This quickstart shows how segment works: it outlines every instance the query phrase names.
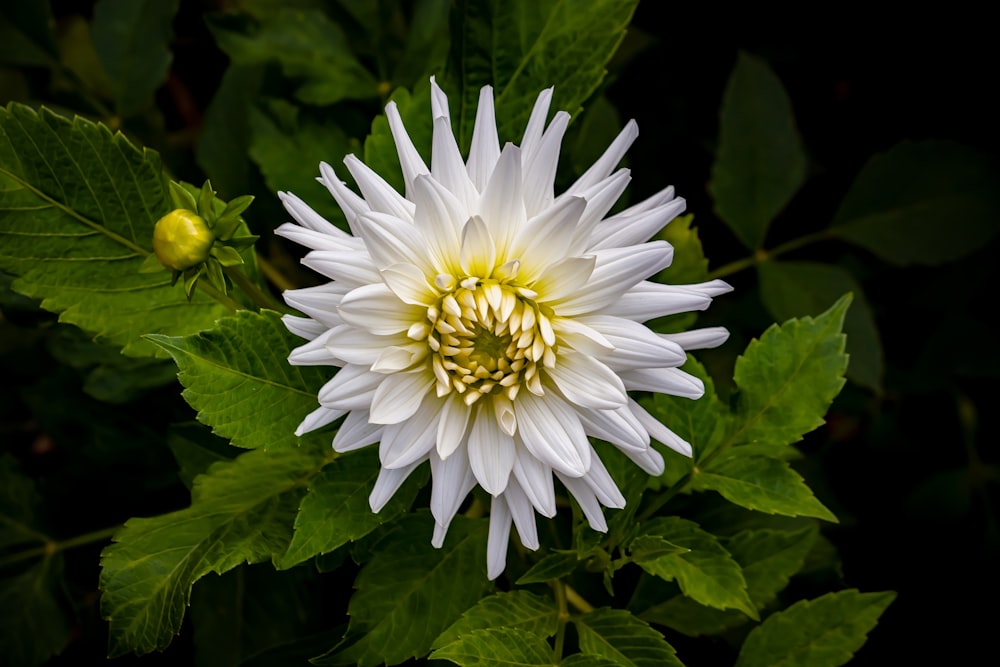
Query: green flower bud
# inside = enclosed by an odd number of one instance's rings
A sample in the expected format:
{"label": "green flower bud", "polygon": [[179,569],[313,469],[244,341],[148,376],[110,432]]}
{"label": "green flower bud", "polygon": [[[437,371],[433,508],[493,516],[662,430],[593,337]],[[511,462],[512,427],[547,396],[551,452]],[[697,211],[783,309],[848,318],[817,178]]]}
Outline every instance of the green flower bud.
{"label": "green flower bud", "polygon": [[153,250],[158,260],[164,267],[178,271],[183,271],[204,262],[209,256],[209,252],[215,240],[215,236],[203,219],[192,211],[184,209],[175,209],[160,219],[155,226],[153,236]]}

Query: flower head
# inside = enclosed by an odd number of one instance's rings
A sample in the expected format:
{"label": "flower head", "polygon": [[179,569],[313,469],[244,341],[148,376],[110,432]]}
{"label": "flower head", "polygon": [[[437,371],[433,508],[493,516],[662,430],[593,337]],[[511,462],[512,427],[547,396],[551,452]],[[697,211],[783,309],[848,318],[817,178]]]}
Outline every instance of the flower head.
{"label": "flower head", "polygon": [[692,449],[627,395],[630,389],[699,398],[702,382],[677,368],[686,360],[685,350],[718,345],[728,336],[724,329],[706,329],[675,335],[656,334],[641,323],[664,315],[707,308],[713,296],[730,290],[722,281],[677,287],[644,280],[670,264],[673,250],[667,242],[647,240],[685,208],[671,187],[620,213],[604,218],[629,182],[629,171],[614,169],[638,133],[631,121],[598,161],[565,192],[555,197],[553,187],[561,141],[570,117],[560,110],[546,126],[552,89],[539,94],[520,145],[499,146],[491,87],[482,88],[468,162],[463,160],[452,131],[447,98],[432,80],[433,142],[430,169],[416,151],[392,102],[385,108],[405,179],[405,197],[351,154],[344,161],[362,195],[349,190],[326,163],[320,165],[321,179],[344,212],[353,235],[337,229],[291,193],[279,195],[297,224],[285,223],[276,232],[311,249],[302,262],[332,280],[321,286],[284,292],[287,303],[310,317],[285,316],[289,330],[311,341],[291,352],[290,364],[339,366],[340,370],[319,392],[319,407],[298,427],[300,435],[347,415],[332,442],[341,453],[379,442],[381,470],[369,501],[377,513],[416,467],[429,459],[433,480],[431,507],[436,523],[432,544],[441,546],[449,523],[476,483],[492,496],[487,569],[491,579],[503,571],[512,521],[525,547],[538,548],[535,512],[551,518],[556,512],[554,477],[572,494],[595,530],[607,530],[601,506],[619,508],[626,502],[587,437],[610,441],[649,474],[661,474],[664,463],[651,438],[689,456]]}

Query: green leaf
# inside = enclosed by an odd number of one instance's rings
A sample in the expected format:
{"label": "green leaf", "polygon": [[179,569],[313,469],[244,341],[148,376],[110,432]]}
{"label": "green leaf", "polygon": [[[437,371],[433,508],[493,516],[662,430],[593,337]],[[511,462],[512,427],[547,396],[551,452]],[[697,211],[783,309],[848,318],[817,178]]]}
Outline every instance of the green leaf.
{"label": "green leaf", "polygon": [[789,320],[780,326],[774,324],[758,339],[752,340],[736,363],[734,377],[739,390],[735,432],[728,437],[729,442],[788,444],[796,443],[805,434],[823,424],[828,407],[843,385],[848,358],[844,351],[846,338],[840,331],[852,296],[846,295],[820,316]]}
{"label": "green leaf", "polygon": [[245,562],[254,563],[271,559],[284,552],[291,537],[291,526],[307,484],[319,472],[329,454],[327,448],[300,448],[249,451],[232,461],[216,463],[193,483],[191,507],[153,518],[133,518],[114,536],[114,543],[103,551],[100,587],[103,592],[101,613],[110,623],[110,655],[114,657],[132,651],[141,654],[164,649],[179,630],[193,583],[210,572],[221,574]]}
{"label": "green leaf", "polygon": [[[788,583],[791,576],[800,571],[818,535],[818,530],[814,525],[795,531],[764,529],[743,531],[725,540],[725,546],[742,568],[749,596],[758,610],[763,610]],[[737,611],[722,611],[703,606],[686,597],[679,595],[642,611],[641,616],[644,620],[670,627],[690,636],[718,634],[729,628],[746,623],[748,619]]]}
{"label": "green leaf", "polygon": [[214,433],[230,440],[237,447],[274,449],[296,446],[300,439],[294,433],[301,420],[317,406],[317,390],[327,378],[319,367],[293,366],[287,362],[288,352],[302,341],[286,330],[278,313],[241,311],[232,317],[220,320],[215,328],[187,337],[150,336],[149,339],[167,351],[175,360],[180,370],[178,377],[185,389],[182,395],[198,413],[198,420],[212,427]]}
{"label": "green leaf", "polygon": [[850,589],[825,595],[815,599],[801,601],[781,612],[773,614],[746,637],[735,667],[837,667],[848,662],[856,651],[861,647],[882,613],[895,598],[895,592],[863,593]]}
{"label": "green leaf", "polygon": [[170,273],[140,274],[139,269],[150,250],[154,223],[169,210],[169,197],[159,157],[151,151],[136,149],[121,135],[77,116],[71,121],[43,109],[40,113],[13,103],[0,113],[0,269],[20,277],[14,284],[16,291],[42,300],[42,308],[60,313],[60,320],[74,324],[100,339],[121,347],[129,356],[152,356],[157,348],[140,337],[147,333],[182,335],[209,327],[228,310],[200,293],[189,304],[180,286],[170,286]]}
{"label": "green leaf", "polygon": [[819,314],[842,295],[849,292],[853,293],[854,300],[844,319],[844,332],[847,336],[847,352],[850,357],[847,373],[848,378],[869,389],[880,390],[882,383],[884,362],[882,345],[872,311],[859,284],[850,272],[838,266],[813,262],[785,262],[772,260],[757,265],[760,293],[763,303],[773,317],[780,322],[798,316]]}
{"label": "green leaf", "polygon": [[502,627],[540,638],[550,637],[556,633],[558,622],[558,610],[551,599],[545,598],[524,590],[515,590],[508,592],[500,592],[483,598],[475,605],[463,613],[461,617],[433,641],[432,648],[442,648],[477,630]]}
{"label": "green leaf", "polygon": [[527,634],[511,628],[498,627],[474,630],[433,652],[430,658],[448,660],[463,667],[547,667],[552,665],[552,647],[543,639],[535,635]]}
{"label": "green leaf", "polygon": [[178,475],[185,486],[190,489],[198,476],[205,473],[213,463],[231,461],[240,451],[229,446],[227,442],[210,434],[202,425],[193,423],[171,425],[167,438],[167,444],[179,466]]}
{"label": "green leaf", "polygon": [[417,493],[426,482],[427,474],[426,466],[414,472],[401,489],[395,493],[387,505],[377,514],[370,510],[369,497],[380,470],[377,448],[370,447],[355,453],[339,457],[312,480],[295,521],[295,532],[287,551],[276,563],[282,569],[291,567],[319,554],[325,554],[350,541],[359,539],[384,523],[388,522],[409,509]]}
{"label": "green leaf", "polygon": [[[429,75],[443,67],[449,48],[449,0],[416,0],[412,4],[412,18],[409,25],[403,51],[395,65],[392,80],[402,85],[410,86],[427,79]],[[369,4],[363,0],[360,4]]]}
{"label": "green leaf", "polygon": [[452,522],[443,547],[439,550],[429,545],[434,522],[423,512],[399,522],[399,527],[380,542],[371,560],[364,565],[355,582],[356,590],[349,603],[350,625],[347,637],[361,635],[359,640],[338,653],[316,658],[316,664],[348,664],[363,667],[384,663],[395,664],[426,654],[435,639],[490,588],[485,571],[486,521],[456,517]]}
{"label": "green leaf", "polygon": [[304,200],[321,215],[343,229],[347,230],[346,218],[327,189],[316,181],[321,160],[330,163],[340,174],[346,174],[346,168],[340,163],[347,154],[359,151],[358,141],[348,137],[344,131],[332,123],[320,123],[299,115],[296,108],[280,100],[273,100],[268,113],[254,107],[249,114],[252,137],[249,154],[258,165],[270,189],[274,191],[291,191]]}
{"label": "green leaf", "polygon": [[48,2],[0,2],[0,62],[17,65],[38,66],[50,66],[58,60],[58,53],[54,32],[55,24]]}
{"label": "green leaf", "polygon": [[602,608],[573,618],[578,633],[581,652],[610,659],[615,664],[627,667],[653,667],[682,666],[674,651],[661,634],[626,610]]}
{"label": "green leaf", "polygon": [[35,528],[35,505],[37,498],[34,482],[21,472],[16,458],[4,452],[0,457],[0,550],[31,542],[45,542],[49,538]]}
{"label": "green leaf", "polygon": [[696,469],[691,478],[691,489],[696,490],[714,490],[731,502],[746,508],[772,514],[815,517],[837,523],[837,517],[819,501],[797,473],[784,461],[761,456],[739,456],[735,454],[724,459],[711,461],[703,468]]}
{"label": "green leaf", "polygon": [[650,562],[663,557],[667,557],[685,553],[691,550],[672,543],[657,535],[640,535],[631,541],[628,548],[631,558],[637,562]]}
{"label": "green leaf", "polygon": [[738,609],[752,618],[758,617],[746,590],[746,583],[739,565],[713,535],[702,530],[696,523],[677,517],[660,517],[647,522],[641,526],[641,534],[660,538],[686,551],[659,556],[656,551],[651,552],[648,559],[642,550],[632,554],[633,560],[649,573],[668,581],[676,580],[684,594],[702,604],[719,609]]}
{"label": "green leaf", "polygon": [[262,23],[251,22],[246,16],[214,15],[208,17],[208,24],[219,46],[236,65],[254,65],[275,62],[280,64],[286,76],[301,81],[295,95],[302,101],[314,105],[328,105],[346,99],[363,99],[376,97],[379,93],[378,83],[369,71],[354,56],[343,30],[318,9],[289,9],[279,11]]}
{"label": "green leaf", "polygon": [[41,561],[12,577],[0,579],[0,654],[7,665],[43,665],[52,656],[62,651],[70,639],[71,627],[60,602],[60,579],[62,567],[61,555]]}
{"label": "green leaf", "polygon": [[560,667],[615,667],[621,663],[609,658],[588,653],[578,653],[569,656],[559,663]]}
{"label": "green leaf", "polygon": [[835,216],[830,232],[838,237],[861,246],[888,262],[899,265],[917,264],[937,265],[960,258],[986,245],[1000,229],[996,222],[1000,215],[1000,193],[995,186],[999,176],[995,161],[985,154],[958,144],[936,141],[902,143],[870,159],[856,178]]}
{"label": "green leaf", "polygon": [[467,149],[470,144],[481,86],[494,86],[497,125],[501,142],[520,140],[535,100],[541,91],[555,84],[551,109],[576,113],[603,80],[606,66],[622,39],[636,5],[637,0],[597,0],[586,3],[567,3],[560,0],[492,0],[488,2],[460,2],[453,20],[452,50],[445,89],[458,94],[451,99],[452,121],[461,148]]}
{"label": "green leaf", "polygon": [[532,583],[540,583],[564,577],[574,571],[579,564],[575,551],[556,551],[546,555],[525,572],[515,583],[520,586]]}
{"label": "green leaf", "polygon": [[97,54],[110,77],[115,98],[116,112],[123,117],[129,117],[153,103],[153,94],[165,80],[172,57],[169,47],[172,39],[172,23],[178,8],[178,0],[100,0],[95,7],[92,28],[94,44]]}
{"label": "green leaf", "polygon": [[769,225],[798,191],[806,177],[806,157],[795,123],[790,100],[780,81],[764,61],[741,51],[724,93],[721,111],[719,143],[708,189],[714,200],[716,213],[748,248],[755,249],[762,247]]}

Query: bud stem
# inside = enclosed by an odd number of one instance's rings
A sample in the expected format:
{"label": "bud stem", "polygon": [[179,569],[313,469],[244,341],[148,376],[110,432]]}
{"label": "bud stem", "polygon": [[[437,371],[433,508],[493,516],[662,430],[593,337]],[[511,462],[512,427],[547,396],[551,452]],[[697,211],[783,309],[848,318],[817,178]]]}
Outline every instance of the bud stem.
{"label": "bud stem", "polygon": [[237,266],[223,268],[224,273],[246,294],[261,308],[271,309],[280,312],[285,312],[285,307],[281,304],[271,295],[262,290]]}

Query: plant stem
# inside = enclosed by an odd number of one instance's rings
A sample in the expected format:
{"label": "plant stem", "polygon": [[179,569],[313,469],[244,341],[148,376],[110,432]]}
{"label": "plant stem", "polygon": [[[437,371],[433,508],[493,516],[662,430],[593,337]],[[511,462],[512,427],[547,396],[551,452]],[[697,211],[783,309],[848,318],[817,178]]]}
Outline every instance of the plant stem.
{"label": "plant stem", "polygon": [[593,606],[571,587],[569,585],[563,584],[564,592],[566,599],[569,603],[571,605],[581,613],[588,613],[594,610]]}
{"label": "plant stem", "polygon": [[558,665],[562,658],[564,647],[566,624],[570,618],[567,605],[567,591],[568,587],[560,580],[553,580],[553,586],[556,600],[558,607],[558,623],[553,655],[553,665]]}
{"label": "plant stem", "polygon": [[258,254],[257,259],[258,267],[265,278],[281,291],[296,289],[298,286],[289,281],[273,264]]}
{"label": "plant stem", "polygon": [[274,297],[260,289],[240,268],[235,267],[224,267],[225,274],[246,294],[250,297],[257,306],[268,309],[281,311],[284,310],[283,306],[274,299]]}
{"label": "plant stem", "polygon": [[214,299],[234,312],[245,309],[246,308],[219,290],[203,280],[198,280],[197,287]]}
{"label": "plant stem", "polygon": [[733,274],[769,260],[775,257],[814,243],[835,238],[830,230],[823,230],[812,234],[805,235],[782,244],[770,250],[760,249],[750,256],[730,263],[716,269],[708,274],[708,280],[722,278]]}
{"label": "plant stem", "polygon": [[69,549],[88,544],[106,540],[122,527],[118,525],[77,536],[62,541],[48,540],[40,546],[10,555],[0,561],[0,568],[8,565],[40,556],[50,558],[56,554]]}

